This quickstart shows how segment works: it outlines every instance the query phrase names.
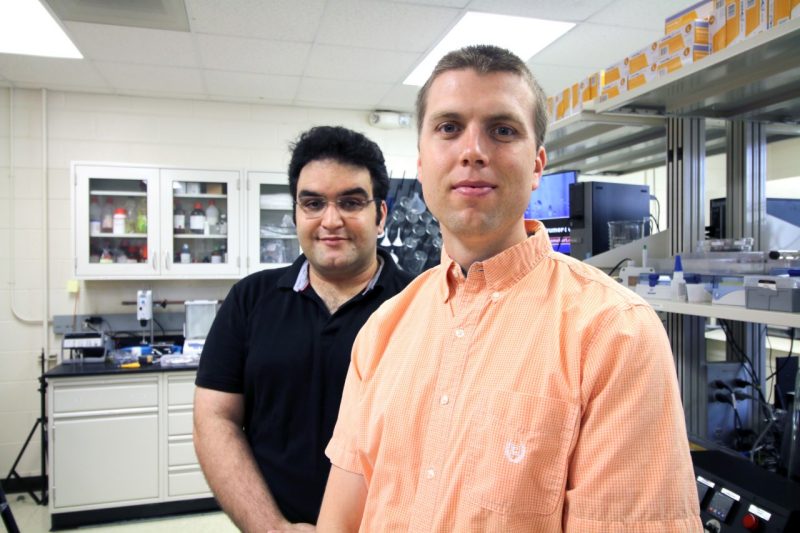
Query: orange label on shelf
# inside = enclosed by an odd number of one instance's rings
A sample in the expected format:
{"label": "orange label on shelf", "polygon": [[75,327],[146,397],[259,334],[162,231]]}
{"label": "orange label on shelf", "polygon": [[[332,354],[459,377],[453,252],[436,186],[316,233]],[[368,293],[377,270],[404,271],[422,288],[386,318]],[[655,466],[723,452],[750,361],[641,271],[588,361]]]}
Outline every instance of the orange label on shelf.
{"label": "orange label on shelf", "polygon": [[688,23],[681,28],[670,33],[658,41],[657,45],[660,59],[684,49],[690,47],[697,45],[709,45],[709,23],[706,21],[696,20]]}
{"label": "orange label on shelf", "polygon": [[555,120],[560,120],[567,117],[571,111],[570,100],[571,92],[571,88],[567,88],[562,91],[555,96],[555,109],[556,111]]}
{"label": "orange label on shelf", "polygon": [[675,53],[660,61],[658,65],[658,75],[663,76],[679,69],[686,65],[693,63],[709,54],[709,47],[706,45],[696,45]]}
{"label": "orange label on shelf", "polygon": [[790,0],[769,0],[767,12],[767,28],[771,28],[789,20],[791,16],[791,4]]}
{"label": "orange label on shelf", "polygon": [[726,0],[726,47],[739,42],[744,39],[744,4],[743,0]]}
{"label": "orange label on shelf", "polygon": [[665,20],[665,35],[669,34],[688,23],[698,19],[703,20],[708,20],[713,12],[714,0],[703,0],[676,13]]}
{"label": "orange label on shelf", "polygon": [[766,30],[767,26],[767,0],[744,0],[745,6],[745,38],[754,35]]}
{"label": "orange label on shelf", "polygon": [[726,0],[714,0],[714,7],[713,12],[709,20],[709,39],[711,47],[711,52],[718,52],[726,47]]}

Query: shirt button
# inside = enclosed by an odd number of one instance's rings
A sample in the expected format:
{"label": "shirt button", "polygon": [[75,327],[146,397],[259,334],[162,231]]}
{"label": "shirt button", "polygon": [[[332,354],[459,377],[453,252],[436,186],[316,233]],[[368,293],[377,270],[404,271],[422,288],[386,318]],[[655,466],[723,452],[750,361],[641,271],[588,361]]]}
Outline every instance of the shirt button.
{"label": "shirt button", "polygon": [[461,338],[464,337],[465,333],[463,329],[459,328],[455,330],[455,334],[457,338]]}
{"label": "shirt button", "polygon": [[431,468],[426,471],[426,475],[427,479],[433,479],[435,475],[435,473],[433,469]]}
{"label": "shirt button", "polygon": [[449,403],[449,399],[448,395],[445,394],[440,397],[440,404],[442,405],[446,405]]}
{"label": "shirt button", "polygon": [[497,301],[499,300],[501,295],[500,292],[495,292],[491,295],[491,299],[496,302]]}

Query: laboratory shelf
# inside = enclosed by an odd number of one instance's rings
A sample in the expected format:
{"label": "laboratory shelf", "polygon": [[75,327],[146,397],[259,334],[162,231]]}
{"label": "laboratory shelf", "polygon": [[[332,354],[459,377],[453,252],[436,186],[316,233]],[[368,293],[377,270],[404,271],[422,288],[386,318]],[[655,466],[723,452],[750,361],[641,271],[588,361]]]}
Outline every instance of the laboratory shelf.
{"label": "laboratory shelf", "polygon": [[572,169],[587,173],[618,173],[664,165],[666,150],[666,138],[665,121],[663,117],[626,114],[599,114],[594,111],[594,104],[588,104],[584,110],[557,122],[550,126],[547,136],[546,146],[549,160],[548,171]]}
{"label": "laboratory shelf", "polygon": [[133,197],[146,197],[148,192],[144,191],[138,191],[116,190],[91,190],[90,193],[91,196],[110,196]]}
{"label": "laboratory shelf", "polygon": [[201,193],[176,193],[172,194],[174,198],[199,199],[227,199],[229,195],[223,194]]}
{"label": "laboratory shelf", "polygon": [[594,110],[598,113],[616,112],[655,113],[663,115],[752,120],[762,122],[797,123],[800,111],[800,19],[794,19],[738,43],[620,96],[598,104]]}
{"label": "laboratory shelf", "polygon": [[707,303],[692,303],[658,299],[650,299],[644,298],[656,311],[713,318],[774,325],[789,327],[800,327],[800,313],[791,313],[750,309],[738,306],[718,305]]}
{"label": "laboratory shelf", "polygon": [[147,239],[147,233],[124,233],[120,234],[110,233],[90,233],[90,238],[101,238],[124,239]]}
{"label": "laboratory shelf", "polygon": [[175,239],[198,239],[205,240],[212,239],[227,240],[229,235],[225,234],[201,234],[181,233],[177,233],[173,235]]}

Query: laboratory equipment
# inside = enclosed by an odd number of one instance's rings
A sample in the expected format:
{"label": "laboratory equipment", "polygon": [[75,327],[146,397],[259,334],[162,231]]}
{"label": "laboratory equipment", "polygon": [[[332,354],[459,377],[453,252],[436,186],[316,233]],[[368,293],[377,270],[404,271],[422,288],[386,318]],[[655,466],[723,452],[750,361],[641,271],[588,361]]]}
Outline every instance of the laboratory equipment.
{"label": "laboratory equipment", "polygon": [[[593,181],[571,184],[569,190],[569,210],[571,255],[581,260],[610,250],[608,223],[612,221],[635,220],[649,220],[650,188],[646,185],[624,184]],[[643,237],[649,235],[649,224],[644,224]]]}
{"label": "laboratory equipment", "polygon": [[185,312],[184,335],[185,340],[183,348],[183,355],[192,356],[199,360],[207,336],[216,315],[219,304],[219,300],[191,300],[185,302]]}

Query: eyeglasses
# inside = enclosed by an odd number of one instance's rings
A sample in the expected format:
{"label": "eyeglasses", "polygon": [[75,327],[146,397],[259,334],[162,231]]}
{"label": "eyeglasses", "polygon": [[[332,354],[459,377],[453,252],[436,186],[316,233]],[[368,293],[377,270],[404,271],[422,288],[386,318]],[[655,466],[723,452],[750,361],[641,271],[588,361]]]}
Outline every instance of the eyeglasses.
{"label": "eyeglasses", "polygon": [[342,217],[353,217],[358,215],[369,204],[379,200],[375,198],[369,199],[351,196],[341,196],[332,202],[323,197],[305,197],[295,202],[307,218],[317,218],[322,216],[329,204],[333,203]]}

